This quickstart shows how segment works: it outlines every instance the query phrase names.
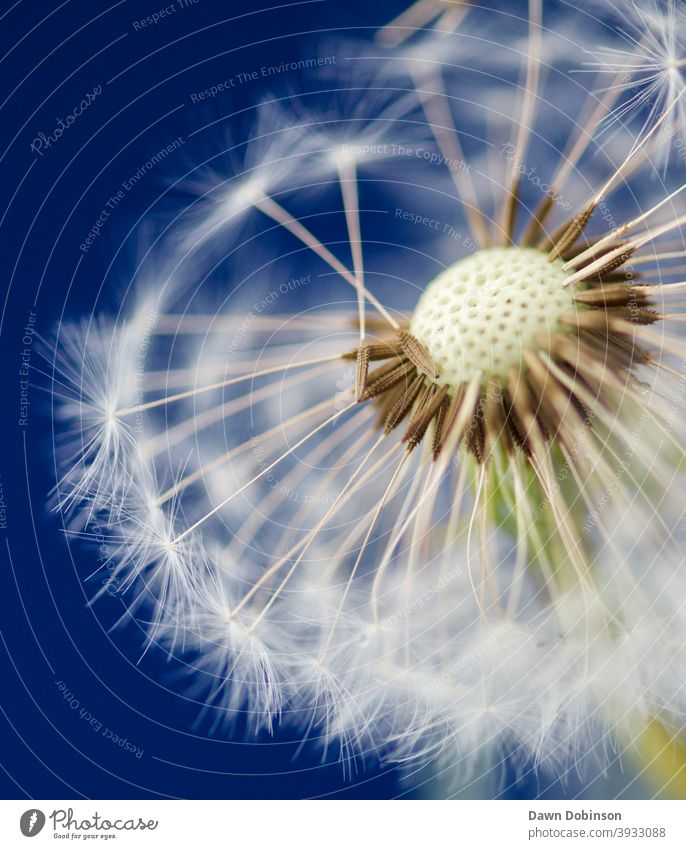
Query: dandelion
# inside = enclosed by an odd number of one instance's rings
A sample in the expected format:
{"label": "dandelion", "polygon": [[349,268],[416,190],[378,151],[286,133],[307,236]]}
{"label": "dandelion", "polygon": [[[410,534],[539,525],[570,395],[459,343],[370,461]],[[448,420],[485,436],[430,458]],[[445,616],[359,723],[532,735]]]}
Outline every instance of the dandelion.
{"label": "dandelion", "polygon": [[[62,353],[61,378],[77,396],[62,411],[81,435],[83,450],[68,455],[59,489],[66,510],[104,515],[118,544],[114,558],[132,593],[131,607],[150,604],[148,640],[187,656],[196,697],[212,712],[216,729],[245,712],[254,730],[284,723],[339,754],[350,771],[363,758],[386,758],[408,766],[439,760],[465,773],[507,758],[564,776],[583,755],[604,768],[610,748],[640,749],[652,732],[672,737],[684,731],[682,569],[677,523],[683,511],[684,292],[682,184],[654,186],[653,150],[675,107],[671,101],[652,114],[636,137],[624,130],[618,159],[598,139],[614,99],[586,90],[583,121],[551,126],[542,62],[545,46],[541,3],[531,0],[521,82],[493,81],[515,105],[508,132],[495,141],[461,136],[460,99],[449,96],[437,68],[416,99],[435,138],[426,186],[407,185],[408,204],[423,201],[464,228],[455,257],[420,286],[402,286],[402,269],[384,273],[368,262],[360,197],[360,160],[331,155],[333,137],[354,148],[354,127],[302,130],[300,146],[259,161],[265,177],[245,195],[245,179],[216,180],[217,198],[193,210],[182,244],[196,256],[210,232],[215,243],[236,231],[235,210],[248,208],[266,224],[258,245],[278,231],[294,253],[311,261],[312,275],[260,284],[251,276],[222,309],[167,308],[161,291],[142,369],[131,370],[131,326],[70,337]],[[317,236],[310,200],[297,216],[298,191],[285,164],[297,153],[298,168],[337,188],[341,234],[329,242]],[[405,122],[404,111],[388,111],[379,137],[385,146]],[[430,22],[429,4],[416,3],[411,24]],[[472,147],[480,168],[452,168],[456,160],[469,164]],[[580,83],[569,77],[570,98],[579,99]],[[371,174],[384,184],[382,156]],[[445,168],[437,191],[436,161]]]}
{"label": "dandelion", "polygon": [[624,37],[624,44],[600,46],[592,51],[595,59],[587,64],[611,80],[607,88],[611,98],[618,100],[610,118],[616,120],[632,117],[637,114],[649,125],[667,108],[669,118],[664,122],[656,139],[656,159],[664,166],[674,148],[680,152],[686,143],[686,114],[682,96],[686,88],[686,14],[682,6],[674,0],[628,0],[617,7]]}

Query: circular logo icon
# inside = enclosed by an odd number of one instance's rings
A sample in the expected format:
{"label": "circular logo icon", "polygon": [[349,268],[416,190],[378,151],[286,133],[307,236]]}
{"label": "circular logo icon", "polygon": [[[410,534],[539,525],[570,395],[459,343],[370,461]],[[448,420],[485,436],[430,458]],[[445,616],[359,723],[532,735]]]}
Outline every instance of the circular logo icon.
{"label": "circular logo icon", "polygon": [[41,810],[35,809],[30,809],[23,813],[20,819],[20,825],[21,833],[26,837],[32,837],[38,834],[44,827],[46,820],[45,814]]}

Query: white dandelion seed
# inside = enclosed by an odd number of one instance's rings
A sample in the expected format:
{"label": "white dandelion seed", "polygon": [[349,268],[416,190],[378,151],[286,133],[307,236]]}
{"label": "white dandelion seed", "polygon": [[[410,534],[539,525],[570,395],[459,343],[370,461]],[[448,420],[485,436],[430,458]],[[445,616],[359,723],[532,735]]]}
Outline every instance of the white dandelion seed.
{"label": "white dandelion seed", "polygon": [[[673,113],[667,102],[615,161],[599,154],[597,135],[613,101],[587,92],[582,120],[549,129],[549,109],[540,110],[543,8],[532,0],[521,81],[506,89],[514,116],[498,144],[482,138],[479,170],[444,173],[444,192],[470,241],[441,273],[428,275],[410,315],[403,312],[402,269],[395,272],[395,298],[374,293],[377,273],[367,265],[358,165],[339,161],[332,171],[341,193],[340,236],[330,244],[318,238],[309,200],[299,216],[296,180],[287,191],[263,183],[249,204],[270,227],[278,224],[312,263],[311,287],[321,286],[321,305],[305,307],[289,284],[272,299],[268,280],[208,314],[180,303],[156,317],[142,374],[133,392],[126,358],[133,344],[129,325],[99,334],[82,356],[88,382],[73,367],[64,374],[79,399],[61,409],[84,447],[64,460],[68,503],[105,515],[117,544],[114,555],[134,607],[148,599],[150,640],[183,655],[216,729],[245,712],[253,729],[287,723],[328,751],[336,746],[350,771],[361,757],[464,767],[464,776],[506,757],[565,776],[589,749],[602,769],[610,748],[629,749],[655,724],[670,734],[683,732],[684,612],[675,589],[684,585],[682,543],[674,530],[683,512],[685,252],[681,229],[686,222],[679,181],[646,194],[652,147]],[[464,158],[479,139],[462,140],[458,104],[438,85],[417,95],[440,152]],[[192,221],[193,250],[236,229],[234,206],[220,199]],[[305,144],[298,152],[300,169],[320,168],[323,146]],[[68,336],[72,363],[80,345],[78,327]],[[341,282],[338,295],[323,286],[323,274]],[[545,139],[567,131],[561,145]],[[642,540],[626,544],[638,527]]]}
{"label": "white dandelion seed", "polygon": [[267,100],[258,107],[249,143],[237,142],[230,136],[222,137],[223,144],[216,144],[205,161],[199,167],[197,162],[189,163],[193,173],[181,181],[180,187],[196,198],[185,218],[177,236],[181,253],[191,254],[196,261],[203,251],[207,253],[218,233],[226,234],[226,225],[230,224],[234,233],[242,232],[240,228],[266,193],[285,191],[301,185],[292,178],[297,173],[310,149],[307,128],[290,121],[279,103]]}
{"label": "white dandelion seed", "polygon": [[119,462],[128,450],[136,450],[129,424],[116,416],[116,411],[134,398],[135,348],[131,343],[137,336],[129,337],[128,328],[115,329],[107,321],[101,320],[89,325],[83,323],[69,329],[60,340],[60,355],[56,367],[57,396],[60,400],[57,409],[58,416],[68,422],[70,427],[60,432],[60,461],[65,473],[59,488],[59,506],[65,510],[87,499],[93,502],[97,509],[110,503],[114,492],[126,489],[128,477],[128,461]]}
{"label": "white dandelion seed", "polygon": [[626,0],[612,10],[612,16],[617,18],[618,38],[593,50],[593,60],[587,63],[590,68],[600,71],[606,81],[607,95],[617,102],[610,117],[614,120],[625,120],[637,115],[646,127],[655,121],[664,110],[668,109],[668,117],[654,141],[655,150],[653,155],[660,166],[665,166],[671,155],[683,164],[686,144],[686,105],[684,101],[686,90],[686,12],[681,4],[675,0]]}

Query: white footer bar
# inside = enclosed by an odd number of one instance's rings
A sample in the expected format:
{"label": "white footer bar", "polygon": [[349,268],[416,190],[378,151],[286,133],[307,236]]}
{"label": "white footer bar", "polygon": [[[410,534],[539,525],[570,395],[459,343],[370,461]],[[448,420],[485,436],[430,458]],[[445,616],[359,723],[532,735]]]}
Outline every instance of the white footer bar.
{"label": "white footer bar", "polygon": [[115,846],[182,847],[202,849],[218,846],[247,848],[287,849],[292,846],[302,849],[361,849],[365,847],[423,849],[462,847],[494,847],[512,849],[519,847],[659,847],[665,849],[686,847],[686,802],[648,801],[554,802],[502,801],[238,801],[47,800],[41,801],[0,801],[0,847],[81,845],[100,846],[105,842]]}

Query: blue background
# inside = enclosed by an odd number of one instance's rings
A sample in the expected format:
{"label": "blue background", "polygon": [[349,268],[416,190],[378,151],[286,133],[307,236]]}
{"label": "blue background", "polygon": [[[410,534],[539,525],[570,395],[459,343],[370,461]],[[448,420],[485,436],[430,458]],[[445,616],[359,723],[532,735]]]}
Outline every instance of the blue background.
{"label": "blue background", "polygon": [[[173,665],[160,653],[150,652],[139,662],[143,637],[135,624],[107,633],[122,612],[121,601],[107,599],[91,609],[84,579],[93,569],[93,553],[68,542],[58,517],[45,506],[54,482],[47,358],[38,336],[49,339],[60,320],[118,308],[122,286],[137,252],[139,222],[152,204],[164,211],[165,177],[188,162],[169,158],[169,168],[143,178],[127,195],[87,255],[78,249],[110,195],[158,150],[207,122],[222,118],[224,130],[243,132],[246,112],[269,93],[262,81],[244,85],[205,104],[192,104],[189,95],[241,72],[314,54],[316,41],[338,30],[366,37],[401,8],[403,3],[319,2],[265,4],[204,0],[175,9],[156,24],[136,31],[133,24],[165,7],[162,2],[2,3],[2,167],[1,196],[3,287],[0,339],[2,347],[1,476],[7,528],[0,531],[2,630],[0,642],[2,796],[6,798],[137,798],[141,797],[258,798],[332,795],[382,798],[402,793],[393,770],[362,772],[346,783],[339,763],[322,764],[319,754],[305,750],[294,760],[297,744],[280,738],[245,742],[238,728],[233,740],[210,736],[197,721],[197,709],[175,684]],[[31,150],[31,142],[42,130],[47,136],[96,84],[104,91],[42,156]],[[32,311],[37,329],[31,345],[28,424],[18,425],[22,337]],[[80,715],[81,709],[144,752],[140,758],[109,741]],[[297,72],[277,84],[299,88]]]}
{"label": "blue background", "polygon": [[[318,46],[334,35],[370,39],[375,29],[403,9],[406,3],[320,0],[290,4],[276,2],[261,12],[257,2],[203,0],[176,8],[156,24],[137,30],[133,23],[165,7],[161,0],[53,4],[21,1],[1,4],[2,168],[0,204],[3,295],[0,322],[2,377],[0,471],[7,528],[0,531],[2,629],[0,637],[2,795],[7,798],[254,798],[322,796],[382,798],[433,791],[404,785],[393,770],[366,766],[346,782],[335,758],[326,763],[307,747],[294,759],[298,742],[280,737],[246,741],[239,727],[230,741],[197,723],[197,707],[184,696],[172,662],[156,651],[140,657],[143,637],[135,623],[109,632],[123,612],[121,599],[108,599],[90,608],[86,576],[93,570],[93,553],[66,538],[59,517],[46,507],[54,483],[47,344],[60,320],[119,308],[128,273],[141,248],[140,221],[161,219],[180,200],[168,191],[170,172],[183,170],[199,151],[211,149],[218,125],[170,156],[166,167],[145,176],[126,196],[87,255],[79,247],[111,194],[156,152],[174,140],[218,120],[223,131],[241,137],[252,107],[270,91],[262,80],[242,85],[206,103],[192,104],[190,95],[238,73],[317,54]],[[31,142],[41,131],[48,134],[96,84],[103,92],[43,156],[31,150]],[[30,361],[29,412],[25,426],[18,425],[21,357],[26,348]],[[81,710],[144,752],[140,758],[104,737],[81,716]],[[506,775],[504,795],[531,796],[541,789],[535,781],[508,782]],[[273,82],[277,88],[297,90],[312,84],[293,71]],[[35,313],[36,332],[28,346],[22,341],[30,313]]]}

